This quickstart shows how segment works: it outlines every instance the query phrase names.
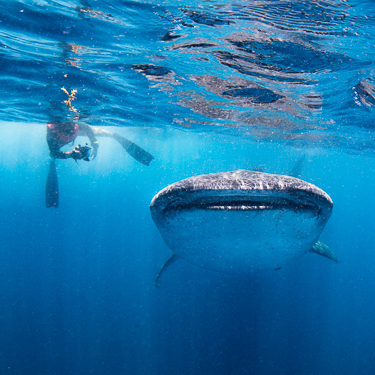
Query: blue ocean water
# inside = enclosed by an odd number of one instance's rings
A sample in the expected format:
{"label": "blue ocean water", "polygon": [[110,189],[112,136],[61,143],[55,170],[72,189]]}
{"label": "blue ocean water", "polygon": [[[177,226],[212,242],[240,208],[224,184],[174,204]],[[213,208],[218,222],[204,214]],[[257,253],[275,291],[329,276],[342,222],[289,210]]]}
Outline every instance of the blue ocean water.
{"label": "blue ocean water", "polygon": [[[143,1],[0,1],[0,126],[1,130],[0,239],[0,374],[24,375],[139,374],[375,374],[375,330],[374,245],[375,201],[372,194],[375,183],[374,136],[373,132],[375,99],[374,66],[375,13],[372,1],[325,1],[255,0],[244,2],[213,0],[183,2],[179,0]],[[261,168],[268,172],[286,174],[303,154],[307,157],[301,177],[325,190],[334,202],[333,214],[320,238],[332,248],[339,259],[339,264],[310,253],[279,270],[255,276],[215,273],[180,260],[164,276],[160,289],[154,288],[155,277],[170,254],[150,216],[149,205],[153,196],[168,184],[193,175],[240,169]],[[70,121],[115,131],[150,152],[156,158],[148,168],[130,157],[114,139],[100,138],[98,157],[92,161],[57,160],[57,168],[60,190],[60,207],[45,208],[45,190],[50,158],[46,138],[47,122]],[[63,102],[69,100],[62,88],[78,91],[70,107]]]}

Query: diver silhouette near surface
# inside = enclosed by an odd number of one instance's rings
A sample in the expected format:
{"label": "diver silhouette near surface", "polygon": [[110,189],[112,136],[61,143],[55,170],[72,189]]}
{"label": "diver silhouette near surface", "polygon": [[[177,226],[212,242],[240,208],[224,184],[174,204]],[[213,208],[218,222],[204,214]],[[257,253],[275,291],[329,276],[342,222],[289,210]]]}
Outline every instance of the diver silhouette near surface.
{"label": "diver silhouette near surface", "polygon": [[[55,159],[72,159],[76,161],[80,160],[89,161],[94,159],[97,155],[99,144],[96,137],[109,137],[114,139],[119,142],[124,149],[135,159],[145,165],[149,166],[154,157],[146,151],[131,141],[117,134],[101,129],[83,124],[78,124],[71,122],[52,122],[47,124],[47,141],[52,159],[50,163],[46,186],[46,208],[55,207],[56,209],[59,205],[59,195],[58,180]],[[77,136],[85,136],[89,139],[91,147],[87,144],[84,146],[79,145],[74,147],[71,151],[61,151],[62,147],[71,143],[73,144]]]}

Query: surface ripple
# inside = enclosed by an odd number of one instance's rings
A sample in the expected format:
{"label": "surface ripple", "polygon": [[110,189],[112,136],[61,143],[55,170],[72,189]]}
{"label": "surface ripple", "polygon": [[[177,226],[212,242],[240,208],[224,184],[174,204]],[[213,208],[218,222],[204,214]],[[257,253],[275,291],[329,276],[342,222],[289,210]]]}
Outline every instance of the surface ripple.
{"label": "surface ripple", "polygon": [[[219,131],[255,140],[276,141],[298,146],[338,148],[346,151],[371,154],[374,147],[374,59],[375,13],[371,1],[326,1],[256,0],[245,2],[216,1],[190,2],[188,6],[178,1],[110,1],[96,2],[72,0],[68,1],[9,2],[0,14],[0,120],[45,123],[50,120],[68,120],[103,126],[176,127],[191,131]],[[77,89],[76,113],[64,105],[66,98],[62,89]]]}

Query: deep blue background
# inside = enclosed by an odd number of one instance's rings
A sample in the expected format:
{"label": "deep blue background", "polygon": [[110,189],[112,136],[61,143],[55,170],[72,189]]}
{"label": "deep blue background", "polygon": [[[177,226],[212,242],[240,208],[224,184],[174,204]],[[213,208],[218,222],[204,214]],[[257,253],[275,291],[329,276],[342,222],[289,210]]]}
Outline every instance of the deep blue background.
{"label": "deep blue background", "polygon": [[[374,199],[375,48],[375,8],[372,0],[310,0],[192,1],[175,0],[145,1],[99,0],[35,1],[0,1],[0,261],[0,375],[121,375],[224,375],[271,374],[342,375],[375,374]],[[219,274],[179,261],[167,270],[159,290],[154,287],[155,276],[170,254],[150,216],[149,205],[154,194],[169,184],[193,175],[239,169],[261,168],[270,173],[288,173],[303,154],[307,156],[302,178],[325,190],[334,200],[333,214],[320,238],[336,252],[339,264],[310,253],[277,271],[256,276]],[[50,158],[45,138],[47,120],[73,121],[112,129],[140,145],[156,157],[149,168],[137,163],[112,139],[101,140],[98,158],[91,162],[57,161],[61,207],[45,209],[45,187]],[[61,88],[78,90],[73,112],[63,102],[68,98]]]}
{"label": "deep blue background", "polygon": [[260,166],[270,172],[287,173],[303,151],[270,144],[253,143],[227,137],[174,131],[124,129],[120,132],[154,154],[156,159],[148,169],[133,160],[114,141],[102,140],[98,157],[94,162],[76,164],[71,160],[58,162],[61,197],[58,210],[44,208],[44,190],[48,167],[48,154],[43,126],[3,124],[0,156],[2,167],[0,191],[1,225],[0,279],[2,292],[0,298],[0,374],[11,374],[251,374],[331,374],[374,373],[374,287],[373,282],[374,204],[373,195],[375,159],[317,150],[308,151],[303,178],[316,184],[329,193],[335,204],[332,216],[321,237],[338,254],[339,264],[310,253],[277,271],[254,277],[243,275],[223,275],[198,268],[183,261],[178,262],[165,274],[160,290],[154,287],[155,274],[170,254],[151,219],[148,206],[154,194],[168,184],[194,174]]}

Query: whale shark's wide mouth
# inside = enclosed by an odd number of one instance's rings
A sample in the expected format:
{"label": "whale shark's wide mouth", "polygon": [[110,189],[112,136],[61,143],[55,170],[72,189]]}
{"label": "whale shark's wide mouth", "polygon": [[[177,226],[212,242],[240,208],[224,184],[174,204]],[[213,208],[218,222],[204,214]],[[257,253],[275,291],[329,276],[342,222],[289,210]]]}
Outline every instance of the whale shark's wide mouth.
{"label": "whale shark's wide mouth", "polygon": [[180,199],[170,202],[164,209],[164,214],[181,211],[182,210],[206,210],[229,211],[254,211],[277,210],[309,211],[312,215],[316,216],[320,214],[321,208],[319,204],[311,200],[301,198],[291,199],[282,197],[266,196],[249,197],[239,196],[207,196],[192,200],[184,200]]}

